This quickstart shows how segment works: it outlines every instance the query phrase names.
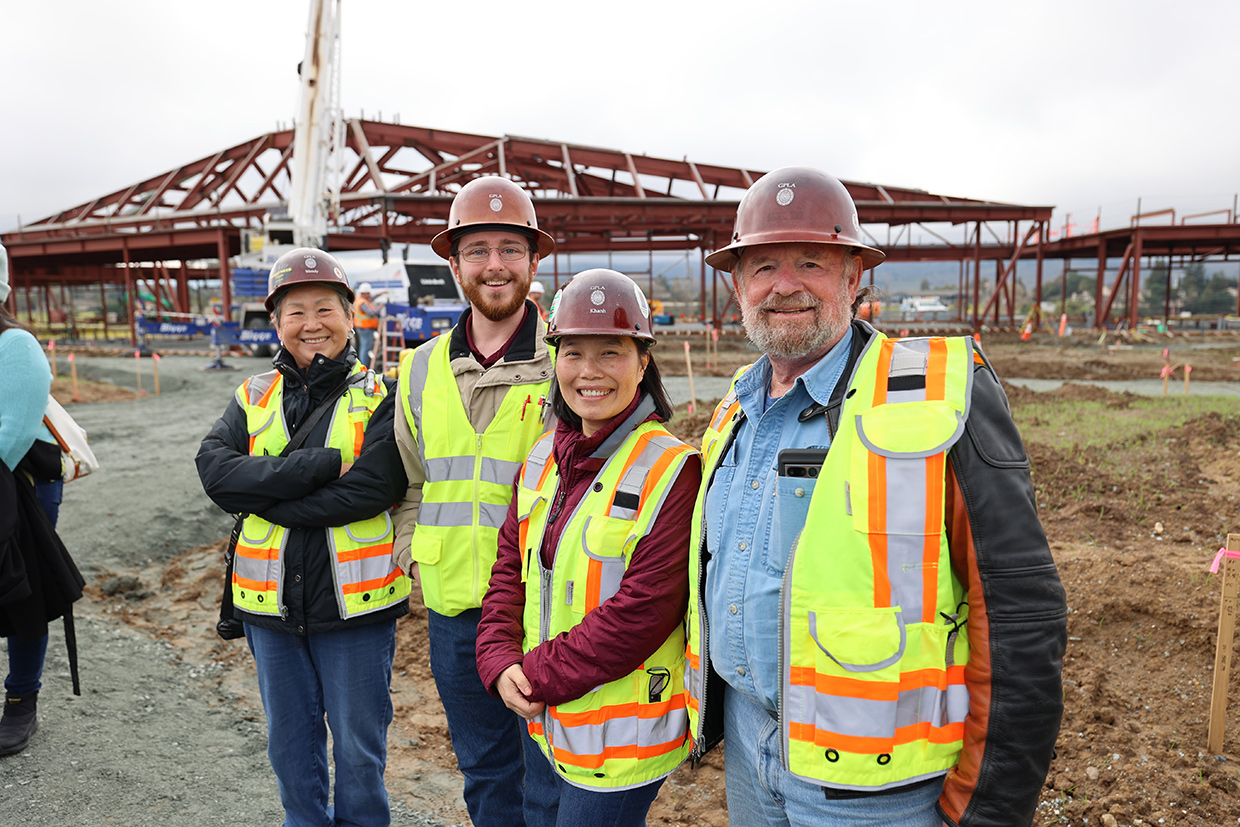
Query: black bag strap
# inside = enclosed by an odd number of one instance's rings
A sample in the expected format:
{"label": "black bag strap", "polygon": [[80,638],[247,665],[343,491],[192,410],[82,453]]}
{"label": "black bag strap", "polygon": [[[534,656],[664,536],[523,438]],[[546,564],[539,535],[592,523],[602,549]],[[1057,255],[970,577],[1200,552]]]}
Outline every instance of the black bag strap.
{"label": "black bag strap", "polygon": [[352,379],[351,374],[333,389],[297,429],[279,456],[285,457],[302,445],[315,425],[325,414],[328,409],[334,406],[342,393],[346,390]]}
{"label": "black bag strap", "polygon": [[[221,600],[219,619],[216,625],[217,634],[224,640],[231,640],[245,636],[242,624],[234,617],[231,583],[234,567],[235,550],[247,512],[237,516],[225,554],[226,567],[223,592]],[[351,374],[332,390],[297,429],[279,456],[285,457],[302,445],[308,437],[313,428],[329,408],[333,407],[352,380]]]}

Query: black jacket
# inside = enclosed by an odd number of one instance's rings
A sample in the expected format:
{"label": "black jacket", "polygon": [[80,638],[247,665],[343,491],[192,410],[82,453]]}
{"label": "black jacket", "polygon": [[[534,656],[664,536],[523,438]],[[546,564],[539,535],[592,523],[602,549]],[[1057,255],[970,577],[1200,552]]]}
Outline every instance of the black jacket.
{"label": "black jacket", "polygon": [[63,616],[70,669],[75,694],[79,694],[76,645],[73,623],[72,604],[81,597],[85,582],[49,520],[28,478],[22,473],[15,473],[0,461],[0,635],[21,637],[30,641],[48,635],[48,621]]}
{"label": "black jacket", "polygon": [[[326,447],[331,419],[331,411],[318,420],[302,447],[285,457],[250,456],[245,412],[235,396],[202,442],[195,461],[205,492],[220,507],[229,513],[251,513],[290,530],[282,563],[284,579],[282,595],[287,612],[283,617],[259,616],[234,608],[238,618],[254,625],[300,635],[333,631],[344,627],[335,595],[327,529],[378,515],[398,501],[408,485],[392,431],[396,397],[389,386],[389,394],[376,409],[367,426],[362,450],[350,471],[340,477],[340,451]],[[273,362],[284,377],[283,402],[285,418],[291,433],[348,374],[356,358],[350,346],[338,361],[317,355],[307,371],[300,370],[283,348]],[[346,622],[352,627],[389,620],[409,613],[406,601]]]}
{"label": "black jacket", "polygon": [[[1062,660],[1066,647],[1066,597],[1038,516],[1027,456],[1000,383],[992,368],[983,360],[974,364],[973,388],[965,435],[949,450],[946,521],[953,568],[968,591],[968,633],[971,652],[965,675],[971,698],[960,762],[948,774],[938,809],[946,824],[964,827],[1017,827],[1030,824],[1048,771],[1063,712]],[[874,328],[854,321],[852,347],[846,367],[826,407],[814,411],[831,419],[833,435],[848,380]],[[698,758],[723,736],[722,704],[717,700],[704,714]],[[725,683],[711,668],[707,676],[706,697],[721,698]],[[703,576],[708,553],[703,551]]]}

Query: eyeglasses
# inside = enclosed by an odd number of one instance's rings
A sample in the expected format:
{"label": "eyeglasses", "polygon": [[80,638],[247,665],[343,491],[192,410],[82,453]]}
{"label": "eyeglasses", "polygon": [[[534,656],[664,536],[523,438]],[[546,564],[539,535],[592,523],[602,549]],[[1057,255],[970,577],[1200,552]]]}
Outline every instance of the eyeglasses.
{"label": "eyeglasses", "polygon": [[506,245],[498,248],[484,247],[473,247],[459,251],[458,256],[467,262],[475,264],[485,263],[489,260],[491,252],[498,252],[501,260],[511,262],[523,259],[530,248],[518,245]]}

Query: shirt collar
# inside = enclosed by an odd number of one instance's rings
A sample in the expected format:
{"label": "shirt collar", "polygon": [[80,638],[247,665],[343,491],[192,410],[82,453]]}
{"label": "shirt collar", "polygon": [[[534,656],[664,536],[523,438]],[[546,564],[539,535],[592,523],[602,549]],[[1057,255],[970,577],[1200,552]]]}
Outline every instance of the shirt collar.
{"label": "shirt collar", "polygon": [[[829,403],[831,393],[838,382],[848,358],[854,333],[851,324],[843,337],[811,368],[796,378],[791,393],[799,386],[816,402],[822,405]],[[736,394],[743,399],[759,393],[764,396],[770,384],[771,370],[769,358],[765,354],[736,382]]]}

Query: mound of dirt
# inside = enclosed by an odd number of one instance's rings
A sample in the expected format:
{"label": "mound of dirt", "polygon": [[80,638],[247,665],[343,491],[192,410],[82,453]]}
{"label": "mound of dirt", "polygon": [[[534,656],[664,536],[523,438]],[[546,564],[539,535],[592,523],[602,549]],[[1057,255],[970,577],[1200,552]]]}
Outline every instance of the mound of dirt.
{"label": "mound of dirt", "polygon": [[[105,469],[67,488],[61,530],[93,586],[79,605],[80,630],[96,643],[84,651],[85,699],[71,700],[55,643],[44,680],[48,716],[30,750],[4,762],[0,824],[175,824],[188,802],[207,824],[254,820],[246,801],[279,807],[263,752],[266,740],[252,661],[243,641],[221,642],[213,632],[224,575],[220,551],[231,520],[205,501],[192,472],[193,449],[244,375],[202,374],[196,359],[179,376],[167,358],[163,397],[75,409]],[[1240,532],[1240,416],[1211,414],[1159,433],[1094,449],[1056,447],[1026,440],[1041,516],[1068,594],[1070,635],[1064,673],[1066,716],[1034,824],[1191,825],[1209,827],[1236,823],[1240,786],[1240,679],[1233,669],[1223,756],[1207,754],[1206,740],[1221,580],[1206,569],[1228,532]],[[399,624],[388,781],[399,824],[468,823],[461,801],[461,782],[427,661],[425,611],[415,596],[412,614]],[[648,819],[651,824],[727,825],[721,751],[716,751],[699,768],[681,767],[666,783]],[[1070,400],[1123,410],[1135,397],[1071,383],[1050,394],[1005,385],[1017,417],[1037,418],[1039,406]],[[1059,369],[1057,379],[1077,379],[1081,351],[1036,347],[1019,351]],[[682,408],[671,427],[691,444],[699,441],[711,412],[704,406],[689,417]],[[227,761],[195,760],[205,743],[227,744]],[[128,362],[99,359],[110,371],[97,378],[126,382]],[[1007,345],[986,347],[1004,377],[1022,375],[1001,365]],[[730,356],[742,364],[754,355],[738,347]],[[243,777],[247,795],[219,795],[239,785]],[[1231,356],[1218,355],[1218,370],[1229,369]],[[193,768],[170,777],[169,766]],[[155,647],[155,658],[133,640]]]}
{"label": "mound of dirt", "polygon": [[126,401],[133,400],[139,396],[136,390],[119,387],[110,383],[81,380],[77,381],[75,397],[73,379],[64,377],[57,377],[53,380],[51,394],[63,406],[79,403]]}

